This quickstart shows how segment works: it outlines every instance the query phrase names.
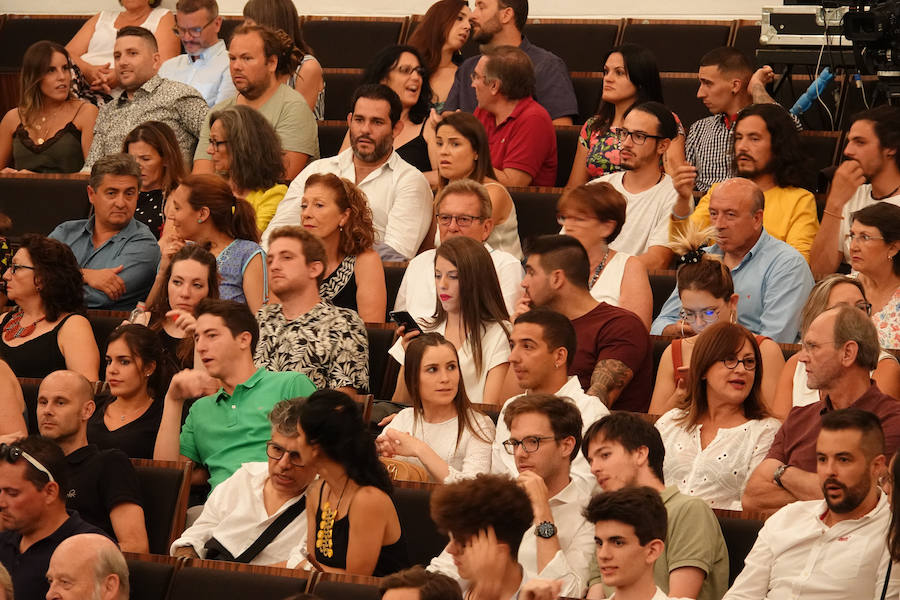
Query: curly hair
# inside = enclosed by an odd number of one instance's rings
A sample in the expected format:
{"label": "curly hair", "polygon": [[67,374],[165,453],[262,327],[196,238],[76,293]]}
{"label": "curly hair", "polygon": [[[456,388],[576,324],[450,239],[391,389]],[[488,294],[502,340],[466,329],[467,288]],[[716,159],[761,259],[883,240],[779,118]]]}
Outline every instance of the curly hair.
{"label": "curly hair", "polygon": [[27,252],[34,267],[35,286],[41,299],[47,320],[51,322],[56,320],[64,313],[84,313],[84,280],[78,263],[71,249],[60,241],[36,234],[25,234],[20,249]]}
{"label": "curly hair", "polygon": [[349,210],[349,217],[346,224],[342,226],[338,248],[340,253],[349,256],[357,256],[373,247],[375,236],[372,213],[365,193],[354,183],[331,173],[314,173],[306,181],[304,191],[311,185],[323,185],[334,193],[334,200],[341,212]]}
{"label": "curly hair", "polygon": [[227,176],[237,189],[249,191],[266,190],[274,186],[284,175],[281,139],[269,121],[256,110],[246,105],[235,105],[210,112],[209,119],[210,129],[218,120],[224,128],[230,160]]}
{"label": "curly hair", "polygon": [[617,491],[601,493],[593,496],[582,514],[592,524],[604,521],[614,521],[632,526],[640,544],[645,545],[656,539],[666,542],[668,519],[666,508],[659,493],[651,488],[643,486],[627,487]]}
{"label": "curly hair", "polygon": [[174,133],[167,124],[159,121],[146,121],[135,128],[126,136],[122,146],[122,152],[128,154],[131,143],[144,142],[153,148],[161,158],[163,171],[163,190],[166,194],[170,193],[187,174],[183,156]]}
{"label": "curly hair", "polygon": [[[363,73],[361,84],[381,84],[387,79],[392,69],[397,66],[402,54],[407,53],[412,54],[424,69],[423,59],[416,48],[406,45],[392,45],[384,48],[375,55]],[[432,94],[429,79],[430,73],[426,72],[422,77],[422,85],[420,89],[418,101],[409,110],[409,119],[416,124],[420,124],[430,115]]]}
{"label": "curly hair", "polygon": [[[771,159],[769,165],[777,185],[781,187],[798,187],[803,188],[811,185],[810,177],[812,173],[812,159],[802,146],[799,134],[794,123],[785,109],[777,104],[754,104],[745,108],[738,114],[734,128],[735,133],[742,120],[754,116],[761,118],[764,122],[771,139]],[[734,135],[732,135],[732,142],[729,152],[733,165],[736,170],[736,161],[734,153]]]}

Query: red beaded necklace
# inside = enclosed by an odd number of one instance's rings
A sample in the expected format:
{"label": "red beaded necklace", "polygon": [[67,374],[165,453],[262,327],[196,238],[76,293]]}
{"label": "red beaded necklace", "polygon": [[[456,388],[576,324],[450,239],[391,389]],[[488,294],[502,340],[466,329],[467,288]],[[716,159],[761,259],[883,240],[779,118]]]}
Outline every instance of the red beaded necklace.
{"label": "red beaded necklace", "polygon": [[18,310],[3,328],[3,339],[8,342],[20,337],[27,337],[33,333],[38,323],[44,320],[46,316],[43,316],[27,326],[21,328],[20,323],[24,315],[24,311]]}

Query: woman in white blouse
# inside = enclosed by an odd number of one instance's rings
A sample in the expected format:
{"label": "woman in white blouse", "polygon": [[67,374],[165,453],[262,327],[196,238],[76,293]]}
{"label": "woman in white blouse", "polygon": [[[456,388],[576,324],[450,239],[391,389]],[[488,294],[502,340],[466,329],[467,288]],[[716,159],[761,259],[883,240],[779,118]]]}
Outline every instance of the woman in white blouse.
{"label": "woman in white blouse", "polygon": [[[445,337],[458,350],[460,371],[471,402],[501,405],[503,383],[509,366],[508,359],[510,351],[508,315],[493,262],[485,246],[463,235],[446,240],[436,251],[434,269],[437,298],[434,316],[419,323],[423,331],[434,331]],[[406,344],[419,332],[407,332],[402,327],[397,330],[401,336],[388,353],[403,366]],[[392,401],[402,404],[411,404],[402,367]]]}
{"label": "woman in white blouse", "polygon": [[666,450],[664,473],[666,485],[677,485],[682,493],[703,498],[712,508],[741,510],[740,500],[750,474],[766,455],[780,425],[777,419],[769,417],[761,400],[760,388],[763,374],[762,359],[754,334],[738,324],[720,322],[706,328],[698,337],[691,356],[689,380],[690,395],[682,407],[673,409],[661,416],[656,425],[661,434]]}
{"label": "woman in white blouse", "polygon": [[409,343],[406,353],[404,379],[412,400],[412,408],[402,409],[375,442],[381,456],[402,459],[424,467],[432,478],[438,482],[449,483],[481,473],[490,473],[492,444],[495,428],[490,418],[472,408],[460,376],[460,365],[455,347],[440,334],[428,333],[417,337]]}

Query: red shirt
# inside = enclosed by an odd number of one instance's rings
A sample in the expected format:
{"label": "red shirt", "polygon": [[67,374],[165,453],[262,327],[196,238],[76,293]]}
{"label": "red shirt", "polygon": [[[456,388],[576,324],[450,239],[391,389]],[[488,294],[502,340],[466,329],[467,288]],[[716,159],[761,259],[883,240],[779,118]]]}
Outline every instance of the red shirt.
{"label": "red shirt", "polygon": [[557,168],[557,150],[555,130],[547,110],[532,98],[528,97],[519,101],[510,115],[498,125],[493,114],[479,107],[475,109],[474,114],[484,126],[487,133],[493,169],[515,168],[532,176],[532,186],[553,186],[556,180]]}

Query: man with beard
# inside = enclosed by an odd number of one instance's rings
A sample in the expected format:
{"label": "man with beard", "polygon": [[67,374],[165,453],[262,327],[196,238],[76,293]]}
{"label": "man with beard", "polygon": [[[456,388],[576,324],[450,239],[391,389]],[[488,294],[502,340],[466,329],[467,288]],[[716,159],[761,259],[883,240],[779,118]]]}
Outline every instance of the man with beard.
{"label": "man with beard", "polygon": [[839,306],[821,314],[810,324],[802,342],[799,357],[807,372],[808,387],[819,390],[823,399],[816,403],[792,409],[775,438],[767,456],[753,472],[742,498],[744,510],[774,510],[797,500],[811,500],[821,498],[820,482],[815,472],[817,464],[816,441],[830,411],[851,408],[869,411],[880,419],[887,453],[892,455],[900,444],[900,404],[893,398],[882,393],[870,378],[870,373],[877,365],[880,351],[876,329],[866,314],[852,306]]}
{"label": "man with beard", "polygon": [[[791,245],[809,261],[811,247],[819,228],[814,195],[802,187],[811,180],[812,171],[808,156],[802,148],[799,134],[787,112],[778,104],[754,104],[744,109],[738,114],[732,137],[732,149],[733,167],[738,176],[751,179],[765,195],[763,226],[770,235]],[[689,220],[702,228],[710,226],[709,209],[710,196],[718,184],[713,184],[709,191],[702,197]],[[691,208],[689,202],[682,198],[674,208],[674,214],[687,214]],[[687,223],[676,218],[675,223]]]}
{"label": "man with beard", "polygon": [[[236,28],[232,35],[228,50],[231,78],[238,94],[214,105],[211,113],[235,105],[245,105],[255,109],[270,122],[278,134],[284,151],[283,160],[286,179],[292,179],[312,160],[319,158],[318,133],[315,117],[302,95],[295,90],[279,82],[275,73],[279,58],[285,51],[283,44],[272,30],[263,26],[245,24]],[[194,157],[193,173],[211,173],[213,169],[209,153],[211,126],[205,119]],[[224,132],[217,131],[217,145],[225,143]]]}
{"label": "man with beard", "polygon": [[400,99],[394,91],[382,84],[368,84],[359,87],[355,92],[351,103],[352,111],[347,117],[351,147],[336,156],[315,161],[309,165],[294,179],[262,237],[262,245],[267,248],[270,233],[281,226],[295,225],[301,222],[301,206],[307,180],[313,173],[332,173],[355,183],[367,196],[371,210],[376,237],[375,248],[383,260],[407,261],[414,257],[430,226],[432,215],[433,194],[423,174],[393,151],[393,141],[402,129]]}
{"label": "man with beard", "polygon": [[766,521],[745,561],[745,567],[723,600],[785,598],[826,600],[833,599],[879,597],[881,582],[876,576],[885,548],[885,534],[890,518],[889,501],[876,485],[878,477],[885,468],[884,436],[877,416],[865,410],[850,408],[828,412],[823,418],[816,445],[816,479],[824,499],[795,502],[781,509]]}

